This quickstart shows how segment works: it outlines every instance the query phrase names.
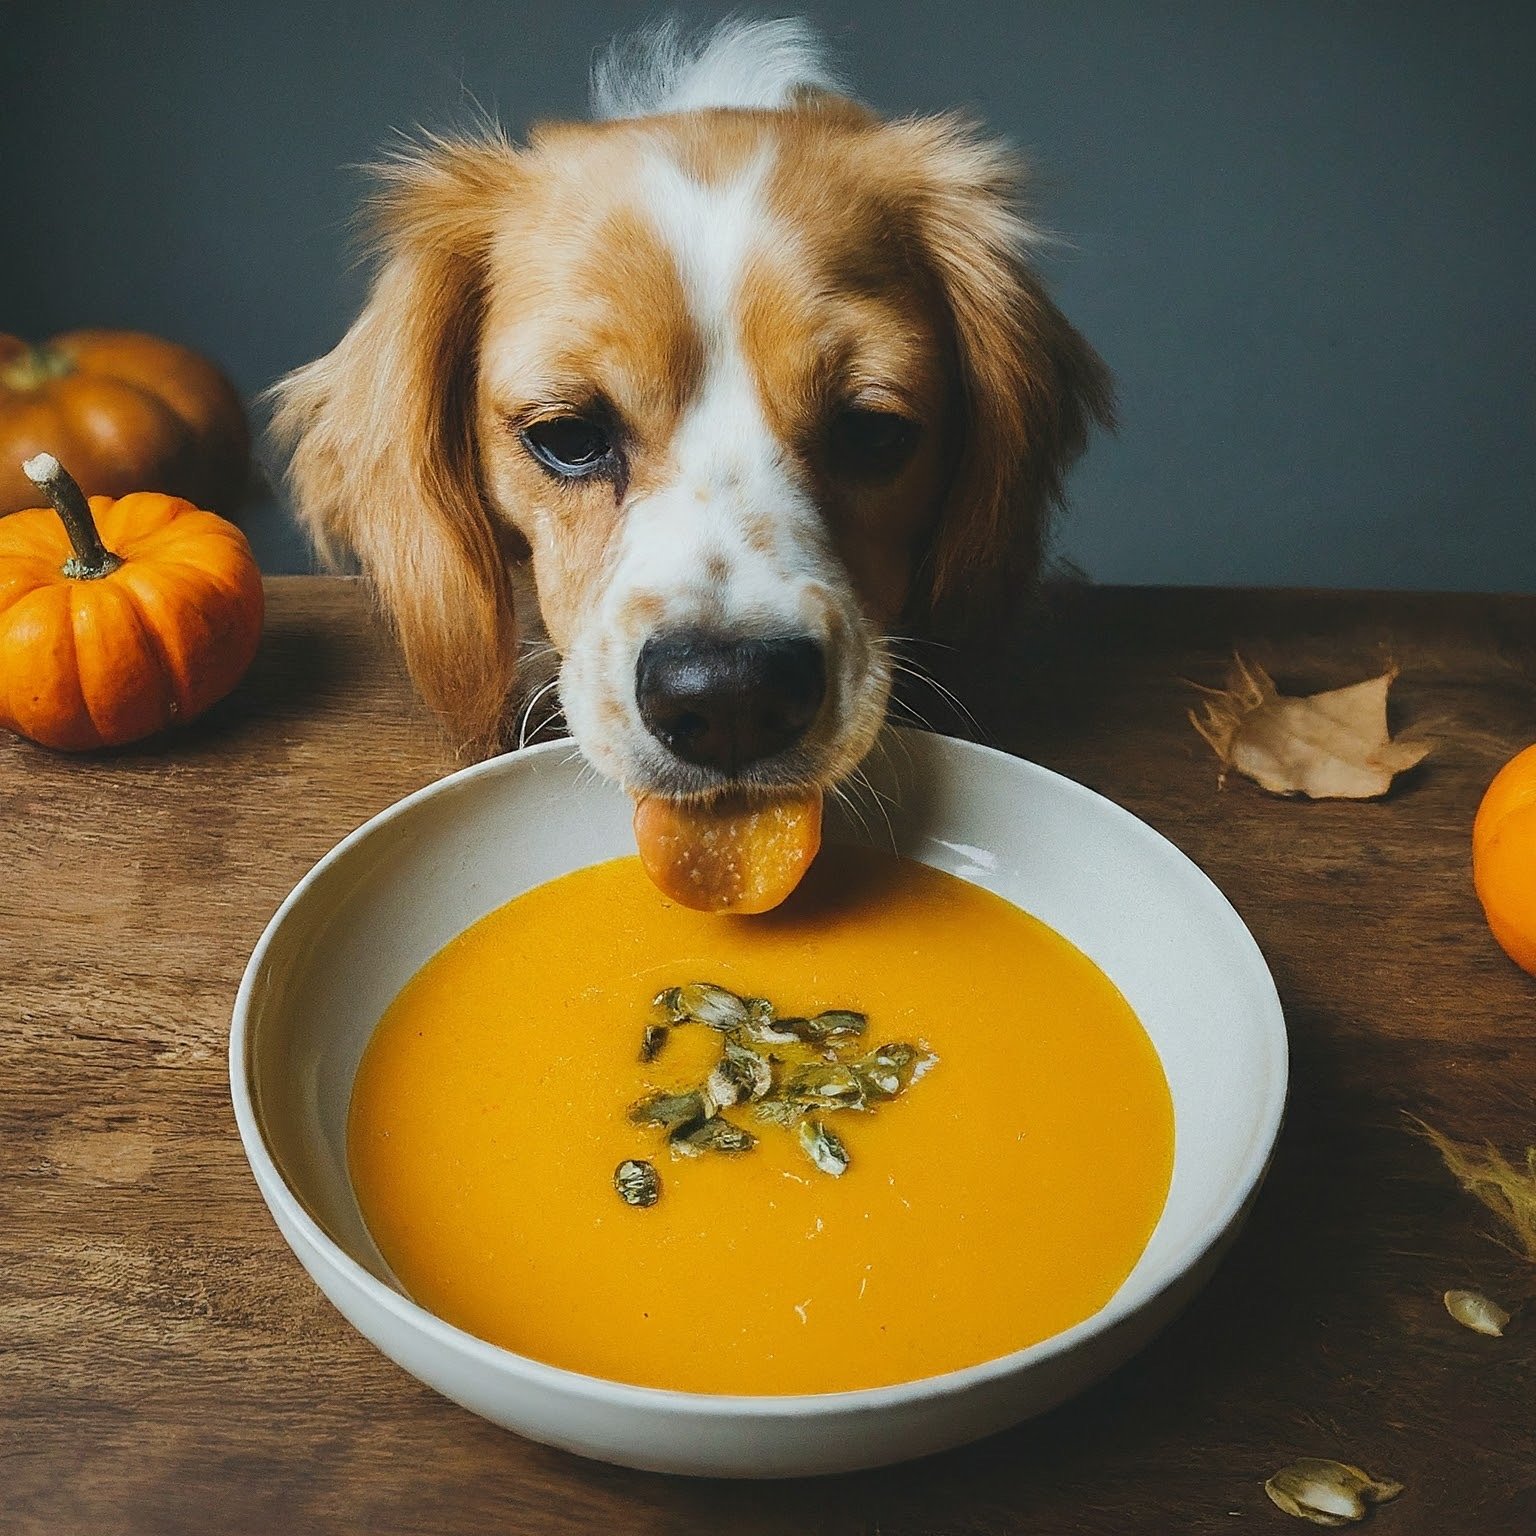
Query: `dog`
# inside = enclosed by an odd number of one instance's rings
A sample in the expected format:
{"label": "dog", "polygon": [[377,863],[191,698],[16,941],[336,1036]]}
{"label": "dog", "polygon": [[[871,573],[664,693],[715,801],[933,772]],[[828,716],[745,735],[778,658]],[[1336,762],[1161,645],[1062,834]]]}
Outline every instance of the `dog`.
{"label": "dog", "polygon": [[886,716],[894,670],[892,635],[1026,587],[1036,577],[1047,518],[1093,424],[1111,422],[1111,386],[1104,364],[1053,303],[1029,260],[1039,238],[1019,202],[1028,178],[1009,150],[957,115],[885,120],[847,95],[802,22],[729,22],[695,39],[666,24],[614,45],[593,68],[593,121],[537,125],[520,148],[495,129],[414,143],[383,164],[371,214],[379,264],[366,305],[337,347],[277,385],[273,427],[289,451],[293,501],[322,553],[353,552],[394,624],[416,686],[466,752],[485,755],[506,746],[520,688],[557,686],[568,729],[589,762],[632,793],[684,800],[836,787],[870,751]]}

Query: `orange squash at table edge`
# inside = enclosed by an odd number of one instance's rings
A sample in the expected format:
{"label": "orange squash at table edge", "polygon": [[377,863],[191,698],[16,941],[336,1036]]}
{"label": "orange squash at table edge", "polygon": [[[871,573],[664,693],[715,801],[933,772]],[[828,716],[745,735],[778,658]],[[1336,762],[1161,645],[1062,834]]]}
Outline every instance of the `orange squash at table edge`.
{"label": "orange squash at table edge", "polygon": [[1513,961],[1536,976],[1536,744],[1531,745],[1507,762],[1492,781],[1479,806],[1472,832],[1473,878],[1491,933]]}
{"label": "orange squash at table edge", "polygon": [[122,745],[153,735],[172,723],[193,719],[230,692],[246,672],[258,647],[265,607],[260,574],[244,536],[231,523],[182,499],[153,492],[136,492],[118,499],[85,496],[49,454],[28,462],[28,473],[55,504],[0,517],[0,725],[56,750],[79,751]]}

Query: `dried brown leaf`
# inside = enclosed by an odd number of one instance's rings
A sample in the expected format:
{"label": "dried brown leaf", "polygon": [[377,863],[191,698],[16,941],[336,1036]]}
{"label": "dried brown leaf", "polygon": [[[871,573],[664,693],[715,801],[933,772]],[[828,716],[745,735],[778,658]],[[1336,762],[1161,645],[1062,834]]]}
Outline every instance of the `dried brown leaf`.
{"label": "dried brown leaf", "polygon": [[1396,670],[1350,686],[1303,697],[1282,696],[1264,668],[1236,656],[1224,689],[1205,689],[1204,714],[1190,710],[1190,722],[1214,750],[1222,765],[1220,783],[1235,768],[1272,793],[1320,798],[1368,799],[1386,794],[1395,776],[1420,762],[1431,749],[1432,742],[1391,736],[1387,724],[1387,698]]}
{"label": "dried brown leaf", "polygon": [[1438,1150],[1447,1168],[1465,1190],[1484,1205],[1508,1228],[1526,1258],[1536,1264],[1536,1145],[1526,1149],[1524,1169],[1512,1164],[1498,1148],[1487,1142],[1480,1148],[1460,1145],[1421,1121],[1414,1121],[1418,1129]]}

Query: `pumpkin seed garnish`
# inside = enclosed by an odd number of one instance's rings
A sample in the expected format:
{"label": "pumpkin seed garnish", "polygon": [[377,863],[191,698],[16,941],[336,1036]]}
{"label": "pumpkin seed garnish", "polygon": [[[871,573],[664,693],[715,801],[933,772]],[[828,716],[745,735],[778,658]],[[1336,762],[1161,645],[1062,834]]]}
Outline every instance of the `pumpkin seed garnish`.
{"label": "pumpkin seed garnish", "polygon": [[768,1092],[772,1082],[772,1065],[767,1059],[728,1036],[725,1040],[722,1057],[706,1081],[705,1092],[708,1098],[722,1108],[745,1101],[752,1102],[762,1099]]}
{"label": "pumpkin seed garnish", "polygon": [[751,1016],[746,1003],[741,997],[725,988],[706,982],[691,982],[677,989],[677,1005],[684,1019],[723,1031],[738,1029],[747,1024]]}
{"label": "pumpkin seed garnish", "polygon": [[1444,1293],[1443,1302],[1450,1316],[1463,1326],[1475,1332],[1494,1337],[1502,1337],[1504,1329],[1511,1321],[1511,1314],[1481,1293],[1468,1290],[1449,1290]]}
{"label": "pumpkin seed garnish", "polygon": [[710,1111],[700,1090],[688,1090],[684,1092],[657,1091],[644,1097],[631,1106],[628,1115],[634,1124],[656,1126],[670,1131],[690,1122],[707,1118]]}
{"label": "pumpkin seed garnish", "polygon": [[672,1132],[668,1139],[673,1150],[689,1157],[705,1151],[733,1154],[746,1152],[756,1145],[756,1137],[746,1130],[718,1116],[713,1116],[695,1124],[682,1126]]}
{"label": "pumpkin seed garnish", "polygon": [[802,1105],[825,1109],[865,1109],[867,1104],[867,1091],[859,1074],[852,1064],[815,1062],[794,1068],[786,1077],[779,1091],[783,1098]]}
{"label": "pumpkin seed garnish", "polygon": [[652,1164],[644,1160],[626,1159],[618,1165],[614,1178],[615,1189],[624,1203],[633,1207],[646,1208],[657,1203],[660,1193],[660,1178]]}
{"label": "pumpkin seed garnish", "polygon": [[834,1177],[841,1176],[849,1166],[849,1154],[838,1136],[817,1119],[808,1119],[800,1123],[797,1134],[802,1148],[810,1159],[821,1171]]}
{"label": "pumpkin seed garnish", "polygon": [[652,1001],[652,1009],[660,1021],[671,1024],[685,1022],[685,1016],[682,1007],[679,987],[673,986],[658,992]]}
{"label": "pumpkin seed garnish", "polygon": [[1392,1500],[1404,1491],[1401,1483],[1377,1480],[1357,1466],[1320,1458],[1302,1458],[1281,1469],[1263,1484],[1270,1501],[1287,1514],[1326,1527],[1339,1527],[1364,1521],[1372,1506]]}
{"label": "pumpkin seed garnish", "polygon": [[797,1040],[796,1034],[786,1026],[788,1021],[778,1021],[773,1005],[767,998],[749,997],[743,1000],[747,1011],[747,1019],[734,1031],[738,1038],[753,1044],[787,1044]]}
{"label": "pumpkin seed garnish", "polygon": [[785,1045],[797,1042],[799,1037],[785,1025],[794,1021],[781,1021],[771,1018],[751,1018],[735,1032],[739,1038],[752,1044],[773,1045]]}
{"label": "pumpkin seed garnish", "polygon": [[[868,1028],[867,1015],[850,1009],[827,1009],[810,1016],[780,1017],[769,999],[739,995],[715,983],[696,981],[658,991],[642,1038],[640,1060],[648,1065],[662,1052],[674,1026],[699,1023],[722,1035],[719,1057],[703,1083],[696,1088],[651,1091],[629,1107],[629,1117],[634,1124],[662,1129],[674,1157],[695,1157],[711,1152],[739,1155],[758,1144],[754,1133],[722,1117],[721,1110],[743,1105],[759,1123],[794,1131],[805,1154],[821,1172],[838,1178],[850,1167],[850,1156],[841,1138],[818,1118],[836,1110],[869,1111],[902,1095],[937,1058],[927,1047],[892,1041],[856,1057],[842,1057],[838,1050],[861,1038]],[[621,1166],[620,1194],[630,1201],[626,1187],[641,1189],[642,1169],[656,1177],[649,1163],[630,1161]],[[660,1188],[657,1180],[649,1199],[630,1203],[653,1203]]]}
{"label": "pumpkin seed garnish", "polygon": [[816,1042],[840,1039],[853,1039],[863,1034],[867,1026],[867,1019],[864,1014],[849,1010],[825,1010],[802,1022],[805,1027],[798,1032],[803,1039]]}
{"label": "pumpkin seed garnish", "polygon": [[849,1064],[868,1096],[878,1100],[889,1100],[906,1091],[919,1074],[937,1059],[930,1051],[902,1042],[890,1042]]}
{"label": "pumpkin seed garnish", "polygon": [[866,1015],[849,1010],[827,1010],[810,1017],[797,1016],[782,1018],[770,1022],[767,1032],[758,1037],[776,1043],[787,1043],[797,1041],[810,1045],[819,1045],[835,1041],[855,1038],[863,1033],[867,1025]]}
{"label": "pumpkin seed garnish", "polygon": [[730,1108],[742,1102],[747,1096],[747,1087],[723,1060],[715,1066],[706,1080],[702,1092],[709,1114],[714,1115],[723,1109]]}
{"label": "pumpkin seed garnish", "polygon": [[778,1126],[787,1129],[793,1129],[810,1111],[807,1106],[778,1096],[769,1096],[751,1107],[754,1117],[764,1123]]}

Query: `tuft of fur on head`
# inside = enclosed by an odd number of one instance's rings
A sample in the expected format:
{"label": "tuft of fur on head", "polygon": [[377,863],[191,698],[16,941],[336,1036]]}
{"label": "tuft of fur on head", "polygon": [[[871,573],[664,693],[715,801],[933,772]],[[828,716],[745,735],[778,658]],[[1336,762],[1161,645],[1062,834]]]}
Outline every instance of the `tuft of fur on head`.
{"label": "tuft of fur on head", "polygon": [[592,114],[601,121],[718,108],[774,110],[785,108],[809,93],[844,94],[844,86],[826,60],[819,40],[807,22],[799,18],[753,21],[732,17],[703,32],[689,34],[676,17],[669,17],[616,40],[594,60],[591,81]]}

